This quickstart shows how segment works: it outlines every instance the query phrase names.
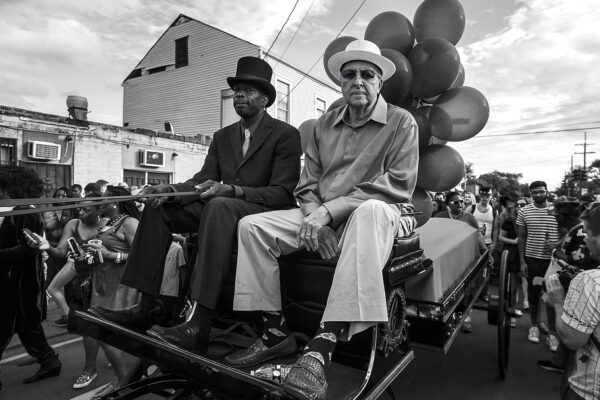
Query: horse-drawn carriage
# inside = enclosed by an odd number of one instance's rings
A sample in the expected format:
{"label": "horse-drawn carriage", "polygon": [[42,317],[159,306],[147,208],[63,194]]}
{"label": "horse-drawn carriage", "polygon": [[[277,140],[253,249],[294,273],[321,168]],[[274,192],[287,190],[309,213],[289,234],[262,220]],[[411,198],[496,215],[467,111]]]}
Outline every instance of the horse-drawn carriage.
{"label": "horse-drawn carriage", "polygon": [[[384,396],[395,398],[391,384],[414,358],[413,345],[446,353],[458,334],[463,323],[481,291],[491,280],[491,262],[489,251],[480,256],[476,231],[462,222],[445,219],[433,219],[410,236],[397,239],[391,256],[383,271],[388,303],[388,322],[356,335],[348,342],[338,343],[328,375],[328,399],[375,399]],[[75,318],[79,333],[95,337],[138,357],[143,361],[131,383],[106,396],[105,399],[133,399],[152,393],[171,399],[202,398],[209,399],[291,399],[279,386],[294,358],[272,360],[268,365],[244,369],[230,367],[223,362],[224,356],[234,349],[250,345],[257,336],[252,313],[232,314],[230,305],[231,289],[224,292],[223,311],[216,318],[207,354],[199,355],[149,336],[114,324],[85,312],[77,312]],[[334,263],[321,260],[316,253],[299,252],[279,259],[284,309],[288,325],[301,343],[316,332],[323,311],[335,267]],[[505,376],[508,357],[511,309],[509,303],[509,280],[504,258],[498,273],[498,294],[491,296],[488,308],[488,322],[498,326],[498,356],[500,375]],[[148,374],[148,364],[158,366],[160,374]]]}

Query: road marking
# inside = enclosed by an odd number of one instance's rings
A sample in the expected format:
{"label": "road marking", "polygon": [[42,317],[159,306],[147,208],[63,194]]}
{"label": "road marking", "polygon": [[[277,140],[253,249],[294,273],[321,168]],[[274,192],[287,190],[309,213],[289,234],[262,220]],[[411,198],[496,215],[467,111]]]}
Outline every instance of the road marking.
{"label": "road marking", "polygon": [[[57,348],[81,341],[82,341],[82,337],[78,337],[76,338],[57,343],[51,346],[53,348]],[[23,353],[0,361],[0,365],[6,364],[13,361],[29,356],[28,353]]]}
{"label": "road marking", "polygon": [[95,388],[91,390],[76,397],[69,399],[72,400],[89,400],[96,393],[103,389],[111,383],[107,383],[107,384],[101,386],[97,388]]}

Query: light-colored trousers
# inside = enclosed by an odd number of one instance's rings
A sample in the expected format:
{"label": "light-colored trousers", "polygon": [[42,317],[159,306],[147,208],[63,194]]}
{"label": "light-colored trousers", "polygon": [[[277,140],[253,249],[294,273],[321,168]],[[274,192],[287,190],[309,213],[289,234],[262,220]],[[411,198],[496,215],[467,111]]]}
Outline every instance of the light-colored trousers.
{"label": "light-colored trousers", "polygon": [[[322,321],[343,321],[351,323],[348,338],[378,323],[388,321],[386,298],[381,270],[389,259],[395,236],[410,234],[416,225],[415,218],[408,216],[402,217],[397,207],[377,200],[368,200],[363,203],[350,215],[340,241],[341,252],[335,271]],[[276,257],[294,252],[302,248],[297,239],[297,235],[304,217],[299,208],[269,212],[247,216],[240,220],[238,227],[238,256],[233,309],[241,311],[277,311],[282,309],[281,300],[279,267]],[[298,284],[311,285],[310,281]]]}

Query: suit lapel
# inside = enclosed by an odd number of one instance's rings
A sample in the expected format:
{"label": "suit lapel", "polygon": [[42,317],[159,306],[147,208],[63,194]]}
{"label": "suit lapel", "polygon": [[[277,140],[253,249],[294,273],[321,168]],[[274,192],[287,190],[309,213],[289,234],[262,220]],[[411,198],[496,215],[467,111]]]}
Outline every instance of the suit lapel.
{"label": "suit lapel", "polygon": [[[256,152],[271,133],[272,129],[272,117],[265,112],[262,119],[253,135],[246,155],[241,161],[238,165],[238,169]],[[241,157],[241,144],[239,144],[240,149],[239,154]]]}
{"label": "suit lapel", "polygon": [[230,126],[230,130],[228,134],[232,148],[233,156],[235,160],[236,165],[240,166],[239,165],[242,160],[241,155],[242,149],[241,151],[242,146],[241,141],[241,136],[240,132],[241,132],[240,121]]}

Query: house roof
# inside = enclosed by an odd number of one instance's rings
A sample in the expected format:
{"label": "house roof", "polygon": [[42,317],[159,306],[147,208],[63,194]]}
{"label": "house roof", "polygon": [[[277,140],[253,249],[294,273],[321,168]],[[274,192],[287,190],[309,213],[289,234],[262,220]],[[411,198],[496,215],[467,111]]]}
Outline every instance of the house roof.
{"label": "house roof", "polygon": [[[196,19],[180,13],[178,16],[156,41],[145,54],[136,65],[134,69],[129,73],[122,83],[123,84],[128,80],[132,72],[136,70],[152,50],[163,37],[169,29],[180,24],[192,21],[204,25],[238,40],[245,42],[256,47],[256,49],[266,53],[267,49],[263,48],[263,47],[218,28]],[[308,74],[306,71],[277,56],[272,53],[269,53],[269,57],[298,71],[310,78],[335,90],[340,91],[338,87],[318,78]]]}

